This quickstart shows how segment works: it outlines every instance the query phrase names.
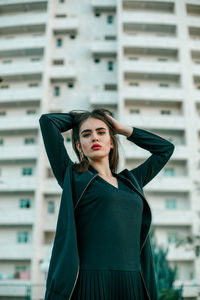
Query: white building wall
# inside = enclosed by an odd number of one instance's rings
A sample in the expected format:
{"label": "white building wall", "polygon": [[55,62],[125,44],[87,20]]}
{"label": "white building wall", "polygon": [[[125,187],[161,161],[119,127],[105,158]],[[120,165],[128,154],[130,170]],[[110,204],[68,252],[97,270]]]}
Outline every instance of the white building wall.
{"label": "white building wall", "polygon": [[[152,209],[153,223],[158,244],[169,248],[168,260],[172,266],[178,265],[177,285],[183,283],[188,285],[184,290],[184,299],[197,299],[198,288],[194,286],[195,281],[200,287],[200,258],[196,257],[194,251],[183,246],[176,248],[173,242],[169,243],[169,239],[183,239],[192,234],[199,234],[200,229],[199,214],[199,158],[200,128],[198,124],[200,112],[200,73],[199,69],[200,57],[200,3],[196,0],[123,1],[119,0],[66,1],[0,0],[0,76],[3,80],[0,84],[0,255],[0,297],[7,295],[19,300],[25,292],[23,288],[19,288],[21,283],[33,283],[33,299],[43,299],[45,282],[45,275],[39,264],[50,257],[60,202],[61,190],[52,174],[40,133],[38,119],[42,113],[53,112],[66,112],[72,109],[91,109],[102,105],[111,110],[119,121],[131,126],[139,127],[156,133],[173,142],[176,147],[173,156],[164,168],[144,189],[147,198]],[[149,156],[148,152],[126,141],[125,137],[120,136],[120,162],[119,169],[136,167]],[[77,160],[69,141],[70,133],[63,133],[71,159]],[[107,70],[112,62],[114,70]],[[5,289],[5,284],[10,284],[10,288]],[[109,24],[107,18],[113,18]],[[12,288],[16,284],[18,288]]]}

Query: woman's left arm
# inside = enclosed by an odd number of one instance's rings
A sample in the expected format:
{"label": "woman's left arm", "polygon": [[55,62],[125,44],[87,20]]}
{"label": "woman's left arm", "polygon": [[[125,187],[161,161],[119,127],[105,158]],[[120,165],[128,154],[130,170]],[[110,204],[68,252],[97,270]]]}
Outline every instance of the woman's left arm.
{"label": "woman's left arm", "polygon": [[141,187],[143,187],[155,177],[159,172],[166,164],[172,155],[175,149],[175,145],[169,141],[161,137],[146,130],[134,127],[131,135],[126,138],[130,141],[133,142],[140,147],[152,153],[152,155],[148,158],[141,164],[137,167],[129,171],[137,178],[137,179]]}
{"label": "woman's left arm", "polygon": [[130,170],[130,171],[136,178],[141,187],[143,187],[155,177],[159,172],[166,164],[174,152],[175,146],[174,144],[158,135],[143,129],[135,127],[126,126],[119,123],[119,122],[109,115],[112,122],[117,133],[127,136],[126,137],[129,141],[133,142],[140,147],[152,153],[152,155],[148,158],[141,164],[137,167]]}

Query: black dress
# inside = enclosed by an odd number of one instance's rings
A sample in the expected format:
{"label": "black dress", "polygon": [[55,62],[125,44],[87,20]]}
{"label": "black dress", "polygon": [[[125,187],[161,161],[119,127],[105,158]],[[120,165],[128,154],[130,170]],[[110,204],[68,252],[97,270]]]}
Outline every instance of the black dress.
{"label": "black dress", "polygon": [[[140,273],[140,235],[143,206],[143,199],[131,187],[127,180],[119,178],[114,172],[113,175],[118,179],[118,188],[108,182],[98,175],[92,181],[86,190],[75,211],[75,216],[80,263],[80,268],[78,278],[71,299],[76,300],[142,300],[147,299],[145,290]],[[89,170],[95,170],[90,165]]]}

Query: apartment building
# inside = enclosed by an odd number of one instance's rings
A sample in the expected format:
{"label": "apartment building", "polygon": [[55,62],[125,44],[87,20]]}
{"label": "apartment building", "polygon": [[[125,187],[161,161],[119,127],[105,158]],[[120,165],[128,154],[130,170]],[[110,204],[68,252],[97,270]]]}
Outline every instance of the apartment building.
{"label": "apartment building", "polygon": [[[177,249],[176,242],[200,234],[200,127],[199,123],[200,103],[200,0],[156,0],[152,1],[120,0],[89,0],[79,1],[57,0],[0,0],[0,299],[11,299],[15,300],[28,299],[42,300],[44,296],[46,275],[54,237],[60,201],[61,190],[52,173],[45,151],[39,127],[39,118],[42,113],[53,112],[66,112],[72,109],[90,109],[101,106],[110,109],[118,120],[127,125],[146,129],[172,141],[176,147],[171,159],[156,177],[144,189],[152,211],[152,224],[158,244],[169,248],[168,259],[172,267],[178,266],[176,285],[184,284],[184,300],[200,299],[200,258],[198,245],[181,244]],[[149,152],[131,143],[120,135],[120,164],[119,169],[137,166],[150,156]],[[72,159],[78,160],[72,150],[70,131],[63,134],[66,147]]]}

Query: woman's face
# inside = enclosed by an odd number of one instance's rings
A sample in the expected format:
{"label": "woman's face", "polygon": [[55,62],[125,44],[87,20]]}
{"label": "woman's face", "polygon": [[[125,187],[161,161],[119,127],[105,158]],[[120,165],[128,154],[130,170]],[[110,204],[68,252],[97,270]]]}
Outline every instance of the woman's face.
{"label": "woman's face", "polygon": [[[102,159],[103,157],[108,156],[111,148],[113,148],[113,144],[111,140],[108,126],[101,120],[100,120],[96,118],[90,117],[81,124],[79,133],[80,143],[78,142],[77,141],[76,145],[79,151],[82,149],[82,151],[89,161]],[[95,144],[98,144],[102,147],[94,149],[90,148]]]}

